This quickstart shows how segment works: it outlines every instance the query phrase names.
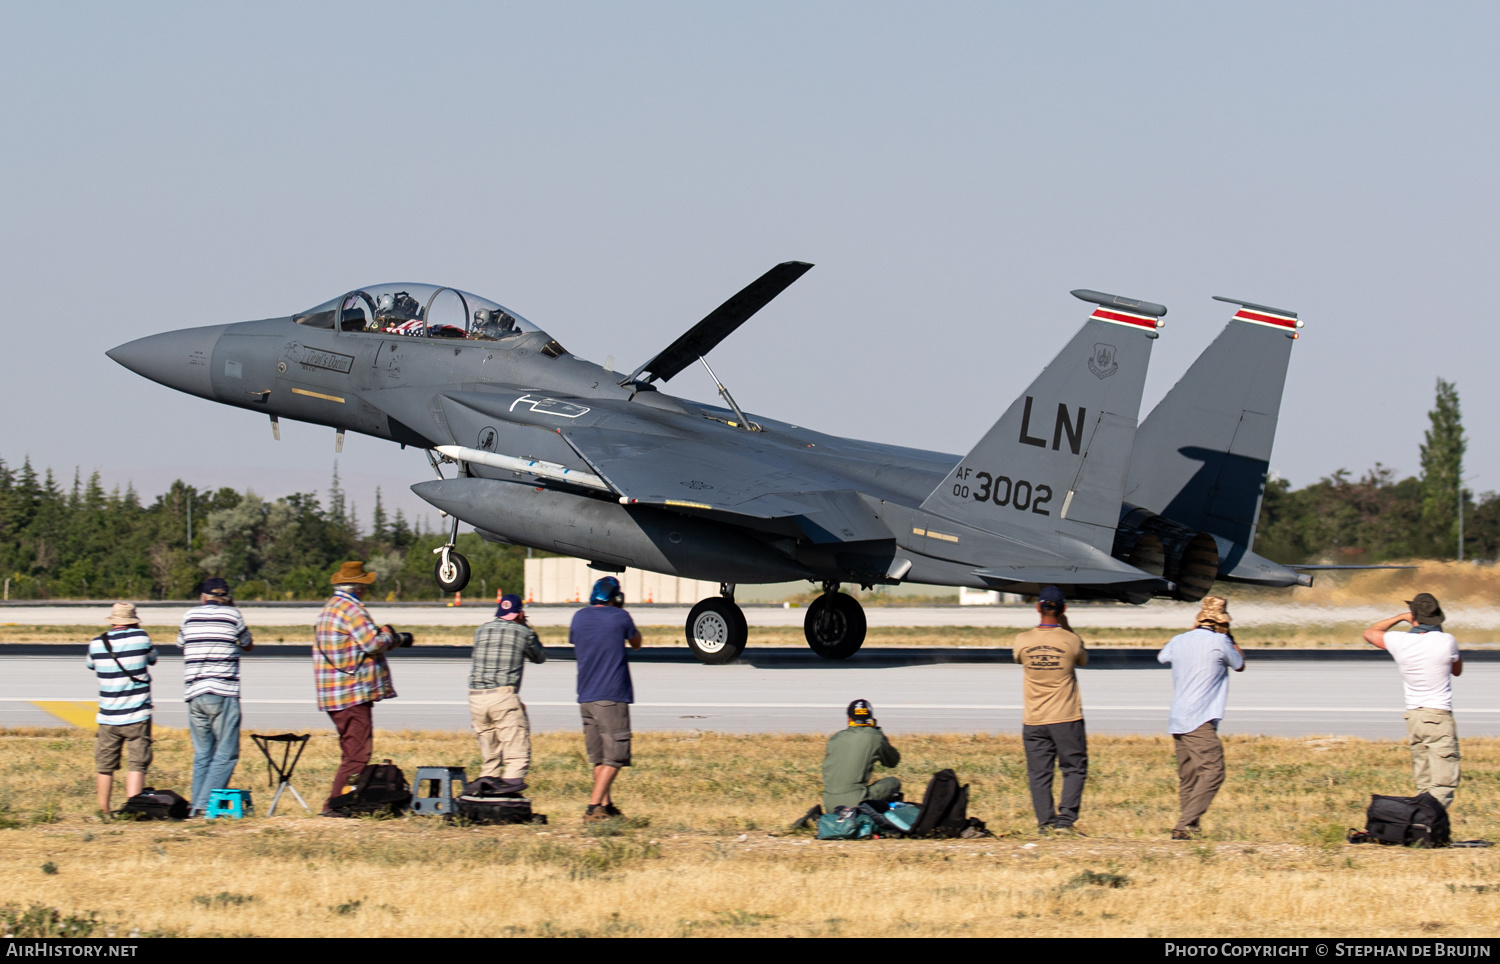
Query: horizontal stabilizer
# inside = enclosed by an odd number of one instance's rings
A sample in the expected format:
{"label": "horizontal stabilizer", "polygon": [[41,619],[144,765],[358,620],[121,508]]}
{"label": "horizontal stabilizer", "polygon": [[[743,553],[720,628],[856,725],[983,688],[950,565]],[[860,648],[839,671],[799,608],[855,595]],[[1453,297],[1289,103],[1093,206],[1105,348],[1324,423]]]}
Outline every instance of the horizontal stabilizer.
{"label": "horizontal stabilizer", "polygon": [[1287,565],[1286,568],[1298,571],[1360,570],[1403,569],[1416,569],[1421,567],[1413,565]]}
{"label": "horizontal stabilizer", "polygon": [[725,302],[672,343],[669,347],[638,368],[625,382],[636,380],[644,373],[650,373],[646,383],[669,380],[690,364],[707,354],[737,328],[814,266],[809,263],[791,261],[777,265]]}

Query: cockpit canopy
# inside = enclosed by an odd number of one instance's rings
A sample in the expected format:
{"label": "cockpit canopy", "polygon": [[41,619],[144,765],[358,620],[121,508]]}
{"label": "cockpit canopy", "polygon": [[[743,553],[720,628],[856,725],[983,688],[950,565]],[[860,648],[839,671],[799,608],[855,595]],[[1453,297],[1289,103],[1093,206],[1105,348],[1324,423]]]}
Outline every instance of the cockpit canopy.
{"label": "cockpit canopy", "polygon": [[485,298],[449,287],[421,284],[396,283],[370,286],[352,291],[293,316],[295,323],[323,329],[335,328],[335,315],[339,330],[347,332],[377,332],[418,337],[497,341],[542,331],[519,314]]}

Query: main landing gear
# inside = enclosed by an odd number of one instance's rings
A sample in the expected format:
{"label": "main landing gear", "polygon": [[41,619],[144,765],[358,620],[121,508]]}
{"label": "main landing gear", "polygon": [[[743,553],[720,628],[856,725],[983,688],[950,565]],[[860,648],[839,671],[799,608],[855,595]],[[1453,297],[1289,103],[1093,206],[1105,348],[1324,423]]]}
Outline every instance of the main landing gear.
{"label": "main landing gear", "polygon": [[744,614],[734,600],[735,583],[722,583],[720,596],[706,598],[697,603],[689,613],[685,629],[688,646],[699,661],[705,664],[716,665],[731,663],[742,654],[748,639],[748,627]]}
{"label": "main landing gear", "polygon": [[432,551],[440,557],[435,566],[434,575],[439,587],[445,592],[454,593],[462,591],[470,581],[471,573],[470,565],[466,557],[457,551],[455,547],[460,519],[453,515],[450,537],[447,543]]}
{"label": "main landing gear", "polygon": [[856,599],[840,592],[837,582],[824,582],[822,594],[808,606],[804,623],[805,636],[810,648],[821,657],[831,660],[847,659],[860,649],[866,636],[867,624],[862,607]]}

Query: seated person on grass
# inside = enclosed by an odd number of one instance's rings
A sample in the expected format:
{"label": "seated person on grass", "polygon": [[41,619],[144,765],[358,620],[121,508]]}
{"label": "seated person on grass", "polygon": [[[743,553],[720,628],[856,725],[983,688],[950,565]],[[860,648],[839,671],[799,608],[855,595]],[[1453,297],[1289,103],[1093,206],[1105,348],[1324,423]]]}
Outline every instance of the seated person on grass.
{"label": "seated person on grass", "polygon": [[855,807],[862,803],[880,804],[900,798],[901,781],[893,776],[870,782],[874,765],[877,761],[888,768],[898,765],[901,755],[889,742],[876,723],[870,702],[858,698],[847,708],[848,726],[829,739],[822,770],[824,784],[823,807],[826,813],[833,813],[839,807]]}

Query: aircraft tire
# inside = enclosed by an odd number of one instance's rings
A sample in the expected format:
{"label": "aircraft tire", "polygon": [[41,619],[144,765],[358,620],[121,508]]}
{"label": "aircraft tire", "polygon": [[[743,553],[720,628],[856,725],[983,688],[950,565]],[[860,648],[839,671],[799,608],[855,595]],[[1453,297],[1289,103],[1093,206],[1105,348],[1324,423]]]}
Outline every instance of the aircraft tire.
{"label": "aircraft tire", "polygon": [[470,580],[471,574],[471,567],[466,557],[453,550],[449,555],[449,565],[446,569],[441,559],[436,563],[434,571],[435,580],[444,592],[460,592],[466,587]]}
{"label": "aircraft tire", "polygon": [[730,663],[739,658],[748,641],[748,626],[743,612],[738,605],[722,597],[715,596],[704,599],[697,603],[690,612],[686,622],[685,633],[688,646],[699,661],[710,666]]}
{"label": "aircraft tire", "polygon": [[804,631],[809,647],[820,657],[831,660],[842,660],[853,656],[861,647],[865,639],[867,627],[866,618],[860,603],[849,595],[835,591],[822,594],[809,605],[804,622]]}

